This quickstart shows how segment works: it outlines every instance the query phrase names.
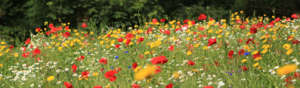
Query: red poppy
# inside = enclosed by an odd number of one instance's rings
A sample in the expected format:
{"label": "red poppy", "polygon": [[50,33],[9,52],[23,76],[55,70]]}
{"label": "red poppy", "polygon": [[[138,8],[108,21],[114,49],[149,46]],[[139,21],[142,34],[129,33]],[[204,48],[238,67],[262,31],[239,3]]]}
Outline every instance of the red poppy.
{"label": "red poppy", "polygon": [[232,50],[230,50],[228,54],[228,58],[231,59],[233,58],[234,51]]}
{"label": "red poppy", "polygon": [[250,33],[253,34],[257,33],[257,28],[253,27],[250,28]]}
{"label": "red poppy", "polygon": [[158,20],[155,18],[153,18],[152,21],[153,24],[158,24]]}
{"label": "red poppy", "polygon": [[204,86],[204,88],[215,88],[212,86]]}
{"label": "red poppy", "polygon": [[25,42],[26,46],[27,45],[30,43],[31,39],[29,38],[27,38]]}
{"label": "red poppy", "polygon": [[170,35],[170,31],[168,30],[164,30],[164,32],[163,33],[167,35]]}
{"label": "red poppy", "polygon": [[131,88],[142,88],[137,84],[133,84],[132,83]]}
{"label": "red poppy", "polygon": [[115,81],[117,77],[114,75],[118,72],[115,70],[111,70],[109,71],[104,74],[105,78],[109,79],[111,82]]}
{"label": "red poppy", "polygon": [[138,43],[145,41],[144,40],[144,38],[142,37],[138,39]]}
{"label": "red poppy", "polygon": [[239,28],[241,29],[245,29],[246,28],[245,25],[240,25]]}
{"label": "red poppy", "polygon": [[240,19],[238,19],[236,20],[234,21],[239,24],[242,23]]}
{"label": "red poppy", "polygon": [[292,44],[299,44],[300,42],[299,40],[292,40]]}
{"label": "red poppy", "polygon": [[40,32],[41,28],[37,27],[35,30],[36,32]]}
{"label": "red poppy", "polygon": [[88,71],[83,71],[81,75],[81,77],[86,78],[88,77],[89,73]]}
{"label": "red poppy", "polygon": [[198,27],[199,32],[200,31],[202,31],[206,28],[202,27]]}
{"label": "red poppy", "polygon": [[65,32],[63,35],[63,37],[67,38],[71,35],[70,34],[69,32]]}
{"label": "red poppy", "polygon": [[65,87],[68,88],[73,88],[72,84],[68,82],[64,82]]}
{"label": "red poppy", "polygon": [[127,39],[132,39],[134,36],[135,35],[131,33],[127,33],[125,37]]}
{"label": "red poppy", "polygon": [[116,44],[115,47],[116,48],[120,48],[121,45],[120,44]]}
{"label": "red poppy", "polygon": [[52,29],[53,27],[54,29],[54,24],[52,23],[51,23],[47,26]]}
{"label": "red poppy", "polygon": [[134,62],[132,65],[133,70],[134,69],[138,66],[137,62]]}
{"label": "red poppy", "polygon": [[168,60],[165,56],[159,56],[157,57],[153,57],[151,60],[152,64],[163,64],[169,61]]}
{"label": "red poppy", "polygon": [[118,38],[118,42],[121,42],[125,39],[122,38]]}
{"label": "red poppy", "polygon": [[251,57],[253,57],[255,59],[262,56],[260,54],[259,52],[255,54]]}
{"label": "red poppy", "polygon": [[84,21],[81,25],[82,29],[83,28],[89,27],[88,26]]}
{"label": "red poppy", "polygon": [[102,86],[96,85],[98,86],[94,86],[93,88],[102,88]]}
{"label": "red poppy", "polygon": [[64,29],[68,31],[69,30],[69,26],[65,26],[65,28]]}
{"label": "red poppy", "polygon": [[163,18],[159,20],[161,21],[159,22],[163,22],[162,23],[166,21],[167,20]]}
{"label": "red poppy", "polygon": [[40,57],[36,58],[38,60],[36,61],[40,61]]}
{"label": "red poppy", "polygon": [[170,46],[169,46],[168,50],[171,51],[172,51],[174,50],[174,46],[172,45]]}
{"label": "red poppy", "polygon": [[46,34],[47,35],[49,36],[51,33],[50,31],[47,31]]}
{"label": "red poppy", "polygon": [[72,67],[71,67],[74,73],[76,72],[77,68],[76,64],[73,64]]}
{"label": "red poppy", "polygon": [[238,39],[238,42],[241,43],[244,41],[242,39]]}
{"label": "red poppy", "polygon": [[245,66],[241,66],[241,68],[243,71],[247,71],[249,69]]}
{"label": "red poppy", "polygon": [[77,61],[80,61],[84,59],[85,57],[86,56],[81,56],[77,58]]}
{"label": "red poppy", "polygon": [[146,33],[149,34],[151,32],[152,32],[153,29],[151,27],[147,29]]}
{"label": "red poppy", "polygon": [[296,14],[294,13],[290,16],[294,19],[298,19],[300,17]]}
{"label": "red poppy", "polygon": [[187,23],[191,20],[188,19],[186,19],[182,22],[186,24]]}
{"label": "red poppy", "polygon": [[212,39],[208,39],[208,46],[210,46],[216,43],[216,38]]}
{"label": "red poppy", "polygon": [[99,63],[103,64],[107,64],[107,59],[105,58],[101,58],[99,61]]}
{"label": "red poppy", "polygon": [[255,43],[253,38],[249,38],[246,42],[246,44],[249,44],[251,42],[253,45]]}
{"label": "red poppy", "polygon": [[25,59],[26,58],[29,56],[30,52],[25,52],[27,53],[23,53],[22,55]]}
{"label": "red poppy", "polygon": [[202,13],[201,15],[200,13],[200,16],[198,18],[199,21],[204,20],[206,20],[207,16],[206,15]]}
{"label": "red poppy", "polygon": [[160,66],[156,66],[155,74],[156,74],[160,72],[161,72],[161,67]]}
{"label": "red poppy", "polygon": [[191,66],[196,65],[194,64],[196,63],[191,60],[190,60],[186,63]]}
{"label": "red poppy", "polygon": [[164,88],[173,88],[173,84],[171,83],[170,83]]}
{"label": "red poppy", "polygon": [[42,52],[38,49],[40,48],[35,48],[37,49],[34,49],[32,53],[33,53],[34,56],[40,54]]}
{"label": "red poppy", "polygon": [[240,49],[238,52],[239,55],[243,55],[245,52],[245,50],[244,49]]}
{"label": "red poppy", "polygon": [[292,82],[290,81],[294,78],[291,76],[287,76],[289,77],[286,77],[284,81],[288,83],[286,84],[291,84]]}
{"label": "red poppy", "polygon": [[299,78],[300,77],[300,73],[296,72],[295,71],[294,76],[295,78]]}
{"label": "red poppy", "polygon": [[125,43],[127,47],[130,43],[131,41],[131,39],[127,39],[126,43]]}

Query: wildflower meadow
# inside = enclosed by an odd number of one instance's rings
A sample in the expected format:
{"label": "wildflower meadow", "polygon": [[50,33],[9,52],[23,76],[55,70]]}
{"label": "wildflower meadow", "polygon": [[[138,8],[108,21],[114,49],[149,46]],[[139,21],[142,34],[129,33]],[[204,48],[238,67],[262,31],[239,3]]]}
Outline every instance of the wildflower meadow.
{"label": "wildflower meadow", "polygon": [[12,46],[5,41],[0,41],[0,87],[3,88],[300,88],[300,69],[298,69],[300,56],[300,27],[300,14],[294,14],[284,17],[267,16],[245,17],[243,11],[241,11],[230,14],[230,19],[215,19],[205,14],[200,14],[197,18],[193,19],[178,20],[153,18],[142,24],[129,27],[127,31],[121,28],[116,28],[112,27],[102,33],[88,30],[91,24],[84,22],[80,23],[81,25],[75,28],[70,27],[70,22],[53,23],[49,22],[44,22],[44,27],[37,27],[30,37],[25,41]]}

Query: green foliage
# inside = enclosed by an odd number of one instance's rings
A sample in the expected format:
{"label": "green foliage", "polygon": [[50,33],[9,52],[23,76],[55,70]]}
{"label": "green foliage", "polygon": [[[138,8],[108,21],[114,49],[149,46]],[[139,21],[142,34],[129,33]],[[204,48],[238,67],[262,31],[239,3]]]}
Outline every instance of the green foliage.
{"label": "green foliage", "polygon": [[[210,17],[217,18],[227,18],[230,12],[233,11],[244,10],[248,16],[255,15],[262,15],[265,13],[269,15],[289,15],[295,12],[300,11],[300,8],[297,6],[300,1],[296,0],[284,0],[286,1],[278,0],[187,0],[189,1],[181,0],[74,0],[6,0],[1,0],[0,3],[0,28],[3,36],[18,37],[24,36],[28,36],[30,32],[34,30],[35,27],[40,27],[44,21],[47,21],[55,23],[64,22],[68,22],[72,23],[71,27],[75,27],[80,23],[84,21],[90,21],[95,22],[93,26],[96,28],[100,29],[101,27],[108,26],[120,27],[125,28],[137,24],[141,24],[151,18],[184,19],[190,19],[195,18],[201,13],[206,13]],[[2,32],[2,30],[11,31],[19,31],[20,35],[16,34],[13,36],[9,36],[12,34],[3,34],[9,32]]]}

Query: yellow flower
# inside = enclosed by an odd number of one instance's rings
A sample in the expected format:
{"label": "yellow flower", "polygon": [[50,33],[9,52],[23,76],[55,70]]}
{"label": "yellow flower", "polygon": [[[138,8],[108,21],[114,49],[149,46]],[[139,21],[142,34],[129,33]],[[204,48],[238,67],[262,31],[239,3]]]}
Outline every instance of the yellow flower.
{"label": "yellow flower", "polygon": [[14,53],[14,56],[17,57],[20,55],[18,53]]}
{"label": "yellow flower", "polygon": [[288,49],[288,52],[287,50],[286,55],[290,55],[293,51],[292,49]]}
{"label": "yellow flower", "polygon": [[1,42],[2,45],[3,43],[3,45],[7,43],[5,42]]}
{"label": "yellow flower", "polygon": [[188,56],[192,54],[191,50],[190,52],[189,50],[187,53]]}
{"label": "yellow flower", "polygon": [[207,50],[208,48],[208,46],[203,46],[203,50]]}
{"label": "yellow flower", "polygon": [[174,72],[172,76],[173,78],[178,79],[180,75],[179,72]]}
{"label": "yellow flower", "polygon": [[94,76],[98,76],[100,74],[97,72],[93,72],[92,76],[93,75]]}
{"label": "yellow flower", "polygon": [[157,68],[156,66],[152,65],[147,65],[146,67],[138,71],[134,74],[134,79],[138,81],[151,78],[155,73],[155,72]]}
{"label": "yellow flower", "polygon": [[0,68],[3,67],[3,64],[0,64]]}
{"label": "yellow flower", "polygon": [[4,55],[2,54],[4,53],[0,52],[0,56]]}
{"label": "yellow flower", "polygon": [[291,45],[289,44],[285,44],[284,43],[283,48],[287,50],[290,49]]}
{"label": "yellow flower", "polygon": [[297,65],[295,64],[288,64],[286,65],[281,67],[277,69],[277,74],[281,76],[284,75],[291,73],[296,71],[297,67]]}
{"label": "yellow flower", "polygon": [[255,67],[259,66],[259,63],[255,63],[254,65],[253,63],[253,67]]}
{"label": "yellow flower", "polygon": [[143,53],[146,55],[151,54],[149,53],[151,52],[147,51]]}
{"label": "yellow flower", "polygon": [[258,61],[262,59],[262,57],[257,57],[256,56],[255,61]]}
{"label": "yellow flower", "polygon": [[253,55],[258,53],[258,51],[253,51],[251,54]]}
{"label": "yellow flower", "polygon": [[150,46],[151,48],[156,47],[160,45],[161,45],[162,42],[159,40],[156,41],[150,44]]}
{"label": "yellow flower", "polygon": [[48,82],[52,81],[53,79],[54,81],[54,76],[49,76],[47,79]]}
{"label": "yellow flower", "polygon": [[143,67],[139,66],[138,67],[134,69],[134,72],[140,71],[139,70]]}
{"label": "yellow flower", "polygon": [[267,49],[265,49],[260,53],[264,54],[269,50]]}
{"label": "yellow flower", "polygon": [[63,48],[64,47],[58,47],[58,51],[60,51],[61,52]]}
{"label": "yellow flower", "polygon": [[241,63],[242,62],[243,63],[247,62],[247,59],[242,59]]}
{"label": "yellow flower", "polygon": [[111,86],[112,85],[108,84],[104,87],[106,88],[110,88]]}

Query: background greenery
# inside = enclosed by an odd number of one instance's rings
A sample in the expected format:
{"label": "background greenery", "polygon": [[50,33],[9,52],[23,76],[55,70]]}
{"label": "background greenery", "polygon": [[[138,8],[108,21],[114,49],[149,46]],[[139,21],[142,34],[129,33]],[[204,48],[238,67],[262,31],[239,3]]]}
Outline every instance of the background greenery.
{"label": "background greenery", "polygon": [[9,41],[12,43],[19,41],[25,40],[29,35],[36,27],[41,27],[45,21],[56,23],[65,22],[70,22],[73,27],[82,22],[85,21],[94,26],[88,29],[93,30],[104,31],[107,26],[121,27],[125,30],[128,26],[132,26],[136,24],[140,24],[146,21],[151,18],[181,19],[193,18],[197,17],[200,13],[204,13],[211,17],[217,18],[228,18],[230,13],[234,11],[240,10],[244,10],[247,16],[259,16],[266,14],[270,16],[274,15],[279,16],[288,16],[292,13],[296,13],[300,11],[300,7],[297,6],[300,2],[299,0],[0,0],[0,40],[4,40]]}

